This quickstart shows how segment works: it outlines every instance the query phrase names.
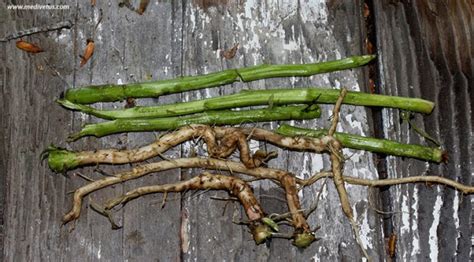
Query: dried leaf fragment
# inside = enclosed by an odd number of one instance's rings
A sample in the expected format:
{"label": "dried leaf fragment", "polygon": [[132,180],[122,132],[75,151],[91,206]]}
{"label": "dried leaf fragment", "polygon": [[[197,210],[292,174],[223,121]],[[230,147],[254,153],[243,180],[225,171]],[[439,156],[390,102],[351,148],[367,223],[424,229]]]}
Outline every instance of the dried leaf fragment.
{"label": "dried leaf fragment", "polygon": [[371,94],[375,94],[376,93],[376,89],[375,82],[373,78],[369,78],[369,84],[368,82],[370,92]]}
{"label": "dried leaf fragment", "polygon": [[81,68],[84,64],[88,63],[87,62],[93,54],[94,52],[95,45],[93,40],[91,39],[87,39],[87,44],[83,55],[79,56],[81,57],[81,62],[80,64]]}
{"label": "dried leaf fragment", "polygon": [[140,15],[142,15],[145,11],[149,3],[149,0],[141,0],[138,8],[136,12]]}
{"label": "dried leaf fragment", "polygon": [[368,18],[370,14],[370,10],[367,4],[368,3],[364,3],[363,10],[363,16],[364,18]]}
{"label": "dried leaf fragment", "polygon": [[37,45],[35,44],[24,41],[21,39],[16,42],[16,47],[24,51],[31,53],[37,53],[44,52],[44,50]]}
{"label": "dried leaf fragment", "polygon": [[264,217],[263,219],[262,217],[262,222],[270,227],[273,231],[277,232],[279,231],[279,227],[278,227],[277,223],[270,218],[266,217]]}
{"label": "dried leaf fragment", "polygon": [[370,38],[366,38],[365,40],[365,44],[366,50],[368,54],[373,54],[375,53],[374,46],[370,40],[368,39]]}
{"label": "dried leaf fragment", "polygon": [[91,6],[93,6],[93,8],[96,4],[96,0],[91,0]]}
{"label": "dried leaf fragment", "polygon": [[136,106],[136,103],[134,98],[128,98],[127,97],[126,102],[125,108],[132,108]]}
{"label": "dried leaf fragment", "polygon": [[220,53],[221,57],[223,57],[227,59],[231,59],[235,57],[237,51],[239,46],[239,43],[237,43],[230,49],[226,50],[222,50]]}
{"label": "dried leaf fragment", "polygon": [[388,243],[388,252],[390,257],[393,258],[395,257],[396,253],[396,249],[397,235],[394,233],[392,233],[389,238]]}

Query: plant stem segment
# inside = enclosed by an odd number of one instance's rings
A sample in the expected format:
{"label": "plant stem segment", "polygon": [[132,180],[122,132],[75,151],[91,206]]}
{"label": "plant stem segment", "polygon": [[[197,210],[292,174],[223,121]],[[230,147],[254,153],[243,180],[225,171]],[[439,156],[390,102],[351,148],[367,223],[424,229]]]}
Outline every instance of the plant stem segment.
{"label": "plant stem segment", "polygon": [[298,106],[276,107],[265,109],[248,110],[238,111],[210,111],[199,114],[177,117],[173,117],[153,119],[120,119],[112,121],[95,124],[86,125],[80,132],[70,136],[70,140],[76,140],[84,136],[93,136],[100,137],[116,133],[129,132],[158,131],[173,130],[186,125],[195,124],[224,125],[228,125],[241,124],[247,122],[261,122],[283,120],[297,120],[318,118],[320,115],[320,109],[316,104],[309,106]]}
{"label": "plant stem segment", "polygon": [[[174,116],[190,114],[202,112],[208,110],[219,110],[240,107],[264,105],[278,105],[319,103],[332,104],[336,102],[339,95],[339,90],[322,88],[297,88],[295,89],[248,90],[236,94],[181,103],[145,107],[141,106],[126,109],[110,110],[101,110],[88,106],[74,103],[64,99],[57,100],[58,103],[69,109],[81,111],[104,119],[141,118],[153,118]],[[343,103],[360,106],[376,106],[397,108],[411,111],[429,114],[433,109],[435,105],[431,102],[426,100],[415,98],[391,96],[380,95],[349,91],[346,96]]]}
{"label": "plant stem segment", "polygon": [[[217,158],[226,158],[230,152],[235,149],[235,145],[238,144],[241,161],[248,166],[255,167],[273,155],[257,151],[254,155],[251,155],[247,142],[248,138],[261,141],[265,141],[281,147],[296,150],[308,150],[314,152],[323,152],[326,148],[326,141],[321,139],[307,138],[299,138],[285,137],[264,129],[254,128],[222,127],[212,127],[204,125],[189,125],[172,132],[164,134],[151,144],[132,149],[104,149],[89,151],[82,151],[74,152],[52,146],[45,150],[43,157],[48,159],[48,163],[50,168],[57,173],[61,173],[80,166],[104,164],[119,164],[132,163],[146,160],[158,156],[173,147],[194,138],[202,138],[207,145],[208,154],[212,157]],[[235,135],[238,139],[235,144],[227,137]]]}
{"label": "plant stem segment", "polygon": [[232,83],[239,81],[248,82],[263,79],[279,77],[291,77],[306,76],[358,67],[366,64],[376,57],[372,55],[366,55],[362,56],[355,56],[343,59],[319,63],[298,65],[293,64],[277,65],[262,65],[237,69],[233,69],[197,76],[191,76],[167,80],[163,80],[141,83],[134,83],[122,85],[115,85],[111,84],[94,86],[89,86],[67,90],[64,96],[68,100],[74,103],[85,104],[89,104],[97,102],[109,102],[123,100],[127,98],[134,98],[157,97],[168,94],[219,86]]}
{"label": "plant stem segment", "polygon": [[[343,147],[380,153],[397,156],[415,158],[439,163],[445,160],[444,153],[441,149],[437,148],[411,144],[405,144],[385,139],[380,139],[355,135],[351,134],[337,132],[333,134],[337,140],[341,142]],[[317,130],[301,128],[283,124],[276,131],[276,133],[286,136],[296,137],[297,136],[303,136],[317,138],[322,138],[329,132],[325,129],[321,129]]]}
{"label": "plant stem segment", "polygon": [[[296,88],[294,89],[260,90],[250,91],[244,91],[233,96],[216,98],[205,103],[206,109],[215,109],[248,106],[259,105],[263,103],[271,103],[277,105],[281,104],[302,103],[313,103],[334,104],[337,100],[340,94],[340,90],[336,89],[320,88]],[[423,113],[431,113],[434,107],[434,103],[426,100],[415,98],[380,95],[352,91],[348,91],[346,95],[343,103],[346,104],[362,106],[375,106],[396,108]]]}

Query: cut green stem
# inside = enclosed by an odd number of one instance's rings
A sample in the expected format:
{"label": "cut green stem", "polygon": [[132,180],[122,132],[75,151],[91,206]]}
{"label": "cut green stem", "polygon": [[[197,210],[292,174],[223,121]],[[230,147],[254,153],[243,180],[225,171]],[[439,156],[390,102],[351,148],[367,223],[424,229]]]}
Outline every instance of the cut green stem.
{"label": "cut green stem", "polygon": [[65,99],[74,103],[85,104],[89,104],[99,102],[110,102],[123,100],[127,98],[134,98],[157,97],[168,94],[219,86],[232,83],[239,81],[248,82],[263,79],[279,77],[291,77],[306,76],[358,67],[366,64],[376,57],[373,55],[365,55],[363,56],[354,56],[338,60],[309,64],[262,65],[244,68],[226,70],[219,72],[196,76],[191,76],[167,80],[163,80],[141,83],[133,83],[121,85],[107,84],[108,85],[89,86],[67,90],[65,94]]}
{"label": "cut green stem", "polygon": [[[412,144],[405,144],[385,139],[380,139],[337,132],[333,135],[337,140],[341,142],[343,147],[380,153],[391,155],[414,158],[440,163],[445,159],[442,149]],[[324,137],[329,132],[325,129],[317,129],[319,130],[300,128],[284,124],[276,129],[276,133],[286,136],[304,136],[318,138]]]}
{"label": "cut green stem", "polygon": [[[336,89],[316,88],[297,88],[295,89],[250,90],[242,91],[236,94],[181,103],[144,107],[137,106],[129,109],[109,110],[100,110],[86,105],[76,104],[64,99],[57,100],[61,105],[69,109],[80,111],[105,119],[153,118],[183,115],[203,112],[207,110],[219,110],[240,107],[264,105],[277,105],[300,104],[321,103],[334,104],[339,96],[340,91]],[[435,105],[431,102],[423,99],[403,97],[379,95],[360,92],[349,91],[346,96],[343,103],[348,104],[362,106],[376,106],[397,108],[411,111],[429,114]]]}
{"label": "cut green stem", "polygon": [[180,127],[192,124],[227,125],[241,124],[247,122],[262,122],[284,120],[297,120],[318,118],[320,115],[320,108],[316,105],[298,106],[276,107],[265,109],[234,111],[229,110],[225,111],[210,111],[198,114],[184,116],[152,119],[120,119],[112,121],[95,124],[86,125],[80,132],[69,136],[70,140],[76,140],[84,136],[93,136],[100,137],[116,133],[129,132],[159,131],[174,130]]}
{"label": "cut green stem", "polygon": [[[336,89],[318,88],[298,88],[294,89],[259,90],[251,91],[244,91],[234,96],[216,98],[205,103],[206,109],[216,109],[238,107],[258,105],[264,103],[272,103],[275,105],[297,103],[313,103],[334,104],[337,100],[340,94],[340,90]],[[343,104],[363,106],[372,106],[398,108],[421,113],[431,113],[434,107],[434,103],[423,99],[403,97],[380,95],[365,93],[362,92],[348,91],[344,99]]]}

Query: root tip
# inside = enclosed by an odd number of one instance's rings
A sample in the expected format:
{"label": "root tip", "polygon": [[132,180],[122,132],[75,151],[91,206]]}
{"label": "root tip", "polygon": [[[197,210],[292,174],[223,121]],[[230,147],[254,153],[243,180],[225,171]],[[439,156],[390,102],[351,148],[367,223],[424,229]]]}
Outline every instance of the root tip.
{"label": "root tip", "polygon": [[265,224],[260,224],[255,226],[251,229],[254,240],[257,245],[258,245],[265,242],[267,239],[271,238],[272,232],[272,231],[269,226],[268,226]]}
{"label": "root tip", "polygon": [[311,245],[314,241],[318,240],[314,235],[313,233],[309,232],[305,232],[301,233],[296,233],[294,237],[294,241],[291,243],[295,246],[301,248],[305,248]]}

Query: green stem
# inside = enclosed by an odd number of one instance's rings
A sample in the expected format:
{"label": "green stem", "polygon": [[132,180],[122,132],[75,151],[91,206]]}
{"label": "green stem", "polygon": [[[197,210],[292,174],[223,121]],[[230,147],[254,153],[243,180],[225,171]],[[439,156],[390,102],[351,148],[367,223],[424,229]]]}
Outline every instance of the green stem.
{"label": "green stem", "polygon": [[52,146],[49,146],[42,154],[42,159],[48,158],[48,164],[50,169],[58,173],[67,171],[68,170],[73,169],[80,165],[80,161],[79,157],[80,153]]}
{"label": "green stem", "polygon": [[[227,97],[222,97],[214,99],[205,103],[206,109],[212,110],[216,109],[259,105],[270,102],[276,105],[280,104],[299,103],[325,103],[332,104],[336,102],[340,94],[340,90],[336,89],[314,88],[296,88],[294,89],[260,90],[244,91],[236,95]],[[343,102],[345,104],[364,106],[373,106],[397,108],[422,113],[431,113],[434,107],[434,103],[423,99],[403,97],[380,95],[365,93],[361,92],[349,91],[346,95]]]}
{"label": "green stem", "polygon": [[162,95],[219,86],[240,81],[246,82],[277,77],[286,77],[309,76],[317,74],[358,67],[366,64],[376,57],[373,55],[365,55],[363,56],[354,56],[343,59],[319,63],[298,65],[293,64],[277,65],[262,65],[237,69],[231,69],[219,72],[196,76],[191,76],[167,80],[162,80],[150,82],[119,85],[110,84],[77,88],[67,90],[65,94],[65,99],[74,103],[85,104],[89,104],[97,102],[109,102],[123,100],[127,98],[134,98],[157,97]]}
{"label": "green stem", "polygon": [[[138,106],[133,108],[114,110],[101,110],[88,106],[73,103],[67,100],[57,100],[58,103],[69,109],[78,110],[105,119],[140,118],[151,118],[175,116],[202,112],[208,110],[219,110],[240,107],[263,105],[284,105],[302,103],[335,103],[339,97],[340,91],[336,89],[310,88],[297,88],[295,89],[247,90],[236,94],[188,102],[156,106],[142,107]],[[343,103],[347,104],[363,106],[377,106],[398,108],[411,111],[425,113],[430,113],[435,105],[431,101],[414,98],[390,96],[371,94],[351,91],[347,93]]]}
{"label": "green stem", "polygon": [[155,106],[136,106],[132,108],[112,110],[102,110],[94,108],[90,106],[80,104],[76,104],[64,99],[55,100],[56,102],[69,109],[83,112],[104,119],[130,119],[159,118],[199,113],[205,111],[204,102],[212,99],[197,100],[195,101]]}
{"label": "green stem", "polygon": [[185,125],[196,124],[219,125],[228,125],[241,124],[247,122],[261,122],[283,120],[296,120],[317,118],[321,115],[318,105],[312,105],[310,106],[298,106],[276,107],[269,109],[243,110],[241,111],[211,111],[198,114],[176,117],[172,117],[152,119],[120,119],[112,121],[95,124],[86,125],[80,132],[70,136],[70,140],[76,140],[84,136],[93,136],[100,137],[115,133],[130,132],[156,131],[173,130]]}
{"label": "green stem", "polygon": [[[414,158],[436,162],[440,162],[444,161],[445,157],[444,153],[441,149],[411,144],[405,144],[385,139],[380,139],[336,132],[333,136],[342,143],[343,147],[380,153],[397,156]],[[320,138],[327,135],[327,130],[323,129],[314,130],[310,129],[300,128],[284,124],[276,130],[276,133],[286,136],[305,136],[317,138]]]}

